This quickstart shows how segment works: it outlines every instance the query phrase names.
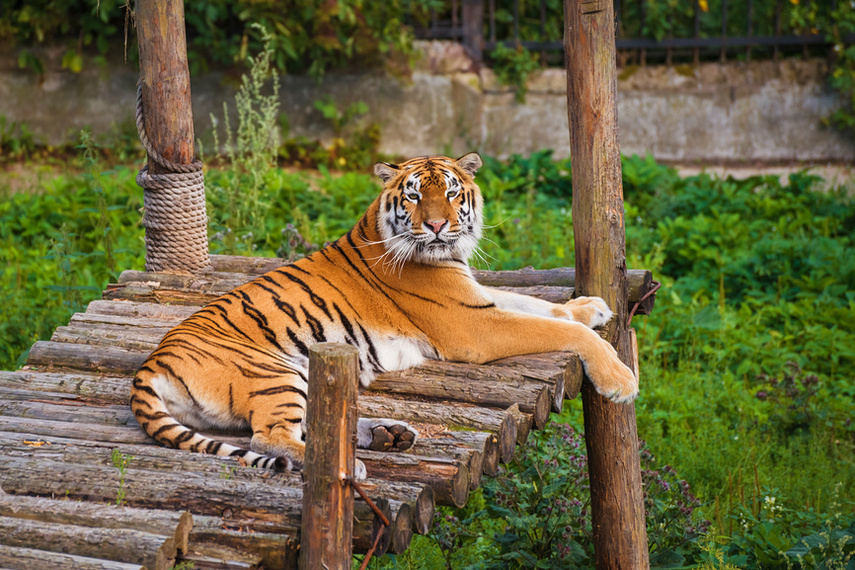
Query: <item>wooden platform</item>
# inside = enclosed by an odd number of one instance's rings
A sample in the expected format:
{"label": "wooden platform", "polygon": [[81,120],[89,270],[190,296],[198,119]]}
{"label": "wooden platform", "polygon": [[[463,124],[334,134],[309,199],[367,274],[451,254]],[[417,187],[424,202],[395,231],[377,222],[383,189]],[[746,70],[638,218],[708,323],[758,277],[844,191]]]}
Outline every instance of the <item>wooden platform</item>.
{"label": "wooden platform", "polygon": [[[277,473],[244,467],[232,460],[159,447],[141,430],[127,406],[133,373],[168,330],[215,297],[285,262],[275,259],[214,256],[214,273],[196,277],[128,271],[97,300],[55,332],[51,340],[35,343],[23,370],[0,374],[0,568],[169,568],[177,561],[193,561],[196,568],[295,568],[300,525],[301,481],[300,473]],[[414,534],[428,532],[436,504],[463,506],[484,475],[496,474],[500,462],[512,459],[516,445],[524,442],[532,429],[541,429],[566,398],[577,395],[583,375],[579,358],[564,352],[506,359],[484,366],[431,362],[417,369],[381,375],[359,398],[360,416],[398,418],[416,425],[422,435],[413,449],[405,453],[356,452],[368,468],[369,480],[362,486],[393,520],[381,543],[381,552],[403,552]],[[558,301],[572,296],[572,270],[477,272],[479,281]],[[368,550],[380,523],[360,499],[356,506],[354,549],[357,553]],[[637,300],[650,288],[650,272],[630,272],[630,302]],[[249,436],[225,438],[248,446]],[[652,297],[639,312],[650,312]]]}

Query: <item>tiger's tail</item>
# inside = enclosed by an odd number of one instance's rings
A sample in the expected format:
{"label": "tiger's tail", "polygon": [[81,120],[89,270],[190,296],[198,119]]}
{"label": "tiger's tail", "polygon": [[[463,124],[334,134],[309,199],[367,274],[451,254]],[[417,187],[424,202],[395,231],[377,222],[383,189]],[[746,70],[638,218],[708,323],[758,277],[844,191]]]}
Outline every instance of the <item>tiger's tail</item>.
{"label": "tiger's tail", "polygon": [[160,375],[144,367],[135,375],[130,403],[133,414],[145,432],[158,442],[168,447],[221,456],[237,458],[248,466],[272,469],[282,471],[294,468],[289,458],[264,455],[204,436],[179,421],[171,414],[156,388],[154,380]]}

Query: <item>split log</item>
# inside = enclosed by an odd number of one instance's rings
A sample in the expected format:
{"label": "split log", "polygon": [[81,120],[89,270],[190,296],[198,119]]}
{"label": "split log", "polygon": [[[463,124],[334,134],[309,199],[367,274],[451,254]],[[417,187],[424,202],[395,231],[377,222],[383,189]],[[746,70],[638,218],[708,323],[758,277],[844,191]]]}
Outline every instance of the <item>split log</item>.
{"label": "split log", "polygon": [[147,358],[148,353],[118,348],[101,346],[68,344],[48,341],[37,341],[30,350],[27,366],[42,367],[49,371],[67,369],[89,371],[110,374],[134,374]]}
{"label": "split log", "polygon": [[187,555],[183,556],[179,560],[192,564],[193,570],[259,570],[263,563],[263,556],[259,553],[241,550],[215,544],[193,546]]}
{"label": "split log", "polygon": [[414,519],[412,506],[408,503],[397,501],[389,501],[392,525],[388,532],[391,533],[390,539],[389,552],[396,554],[401,554],[409,547],[414,531]]}
{"label": "split log", "polygon": [[99,559],[103,559],[144,565],[153,570],[167,570],[173,566],[177,553],[175,542],[170,537],[122,528],[105,529],[0,516],[0,544],[10,547],[39,548],[54,552],[59,552]]}
{"label": "split log", "polygon": [[106,560],[29,548],[4,546],[0,551],[0,567],[7,568],[38,568],[42,570],[66,570],[70,568],[77,570],[146,570],[145,566],[135,564]]}
{"label": "split log", "polygon": [[156,348],[162,338],[171,329],[156,329],[156,335],[148,330],[138,330],[119,325],[109,325],[77,322],[71,325],[57,327],[51,337],[52,342],[80,345],[92,345],[118,347],[133,351],[150,352]]}
{"label": "split log", "polygon": [[414,456],[402,453],[387,453],[364,450],[358,450],[356,456],[364,462],[371,477],[392,481],[426,484],[433,487],[437,504],[461,507],[465,506],[469,493],[469,471],[464,463],[450,459],[434,457],[434,458]]}
{"label": "split log", "polygon": [[84,398],[110,401],[114,403],[128,403],[132,381],[131,377],[120,377],[96,375],[77,373],[63,373],[41,372],[30,370],[0,371],[0,387],[13,388],[42,392],[52,392],[72,394]]}
{"label": "split log", "polygon": [[517,440],[517,418],[504,410],[477,407],[458,403],[453,405],[421,402],[416,400],[408,400],[383,396],[373,396],[367,391],[358,398],[360,416],[398,419],[418,423],[441,425],[452,428],[468,428],[496,433],[499,443],[501,460],[508,463],[513,457]]}
{"label": "split log", "polygon": [[193,291],[159,290],[159,283],[127,283],[123,284],[109,284],[103,294],[103,299],[116,301],[124,300],[157,304],[165,304],[199,307],[212,301],[221,295]]}
{"label": "split log", "polygon": [[160,535],[171,538],[176,548],[181,551],[186,551],[188,546],[188,538],[194,525],[193,517],[189,513],[148,509],[139,509],[110,505],[24,496],[13,496],[0,494],[0,516],[17,519],[24,519],[42,522],[106,529],[129,529],[155,535]]}

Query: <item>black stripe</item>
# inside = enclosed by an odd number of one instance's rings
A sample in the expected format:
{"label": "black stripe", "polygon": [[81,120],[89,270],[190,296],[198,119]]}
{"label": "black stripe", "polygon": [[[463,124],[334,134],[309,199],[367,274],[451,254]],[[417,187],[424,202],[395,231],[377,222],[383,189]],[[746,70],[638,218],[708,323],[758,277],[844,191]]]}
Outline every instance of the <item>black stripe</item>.
{"label": "black stripe", "polygon": [[266,396],[277,395],[285,393],[295,393],[301,396],[304,400],[307,399],[306,393],[302,390],[296,387],[286,384],[282,385],[259,390],[253,391],[250,392],[248,397],[251,398],[258,396]]}
{"label": "black stripe", "polygon": [[286,331],[289,338],[302,355],[308,357],[308,348],[296,335],[290,328],[287,328]]}

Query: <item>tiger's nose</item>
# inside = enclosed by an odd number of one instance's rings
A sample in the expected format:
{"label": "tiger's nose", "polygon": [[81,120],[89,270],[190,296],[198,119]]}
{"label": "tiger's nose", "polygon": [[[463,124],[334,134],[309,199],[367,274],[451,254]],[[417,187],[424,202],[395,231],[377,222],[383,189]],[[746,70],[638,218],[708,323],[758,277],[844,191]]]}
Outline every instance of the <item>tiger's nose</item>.
{"label": "tiger's nose", "polygon": [[429,221],[425,222],[434,232],[437,236],[443,228],[448,222],[448,220],[443,219],[439,220]]}

